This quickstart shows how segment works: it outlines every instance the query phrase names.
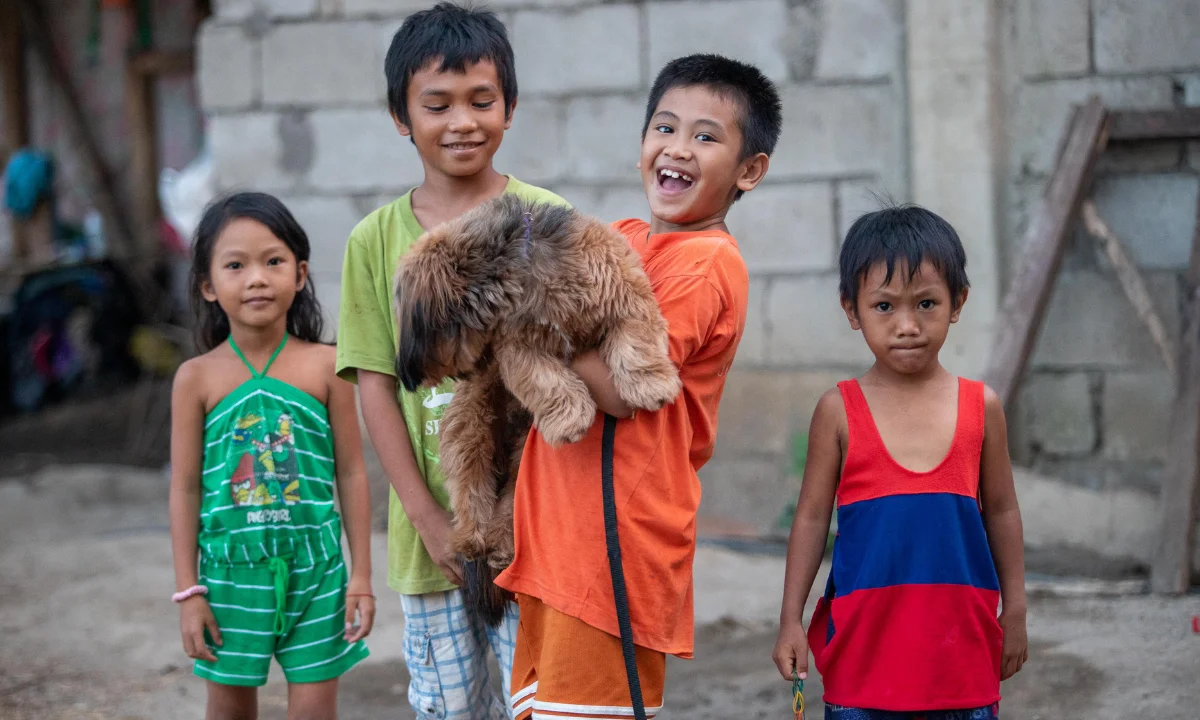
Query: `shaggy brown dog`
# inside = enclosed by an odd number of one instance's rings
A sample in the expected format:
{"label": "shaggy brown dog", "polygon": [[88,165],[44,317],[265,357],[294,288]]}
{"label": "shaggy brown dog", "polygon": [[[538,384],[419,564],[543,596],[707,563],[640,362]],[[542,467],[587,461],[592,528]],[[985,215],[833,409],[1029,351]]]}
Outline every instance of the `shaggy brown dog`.
{"label": "shaggy brown dog", "polygon": [[531,421],[551,445],[582,439],[596,419],[597,409],[584,382],[566,365],[577,352],[596,348],[609,368],[620,398],[632,408],[654,410],[676,398],[682,384],[667,351],[667,328],[637,254],[623,236],[605,224],[565,207],[528,203],[508,193],[426,233],[400,263],[396,281],[396,315],[399,328],[398,378],[409,391],[451,376],[461,380],[442,421],[441,463],[449,484],[455,524],[453,550],[463,558],[467,597],[490,622],[497,622],[504,606],[490,579],[512,560],[512,495],[521,452]]}

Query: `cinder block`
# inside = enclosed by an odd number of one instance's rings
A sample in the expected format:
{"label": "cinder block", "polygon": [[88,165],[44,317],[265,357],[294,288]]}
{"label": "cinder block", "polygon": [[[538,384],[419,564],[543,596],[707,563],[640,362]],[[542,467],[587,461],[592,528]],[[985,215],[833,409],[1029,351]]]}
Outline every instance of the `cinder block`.
{"label": "cinder block", "polygon": [[640,134],[644,111],[643,100],[624,96],[588,97],[572,99],[567,103],[566,146],[566,174],[568,178],[589,181],[604,180],[641,185],[640,174],[636,166],[640,158],[641,144]]}
{"label": "cinder block", "polygon": [[1050,374],[1036,373],[1027,378],[1021,389],[1021,409],[1027,441],[1037,450],[1053,456],[1080,456],[1092,453],[1097,440],[1097,430],[1093,419],[1091,390],[1089,377],[1083,373]]}
{"label": "cinder block", "polygon": [[786,123],[771,164],[771,173],[775,175],[886,175],[895,170],[896,160],[895,147],[900,110],[893,89],[880,86],[851,86],[847,87],[809,86],[783,90],[783,113]]}
{"label": "cinder block", "polygon": [[516,58],[517,72],[522,94],[558,94],[581,91],[592,92],[641,88],[641,46],[639,12],[634,5],[599,5],[576,11],[559,12],[538,10],[517,12],[509,30]]}
{"label": "cinder block", "polygon": [[579,211],[595,217],[606,222],[612,222],[628,218],[637,218],[650,221],[649,207],[642,186],[633,184],[610,187],[580,186],[557,186],[553,190],[573,205]]}
{"label": "cinder block", "polygon": [[552,183],[562,176],[566,167],[565,133],[563,122],[566,111],[558,101],[531,99],[519,102],[514,115],[511,128],[506,132],[501,146],[494,159],[494,164],[499,171],[513,175],[524,181],[537,184]]}
{"label": "cinder block", "polygon": [[651,3],[647,5],[650,71],[651,80],[667,62],[678,57],[703,52],[719,54],[753,64],[772,80],[785,81],[788,76],[788,65],[784,47],[788,24],[787,8],[784,0],[691,0],[677,3]]}
{"label": "cinder block", "polygon": [[276,25],[264,37],[262,43],[263,97],[265,103],[310,106],[375,103],[382,100],[380,78],[384,61],[377,51],[378,30],[374,24],[366,22],[345,22],[341,23],[305,23]]}
{"label": "cinder block", "polygon": [[263,5],[268,17],[293,20],[314,17],[319,11],[319,0],[264,0]]}
{"label": "cinder block", "polygon": [[834,267],[835,240],[832,187],[826,182],[780,185],[761,185],[746,195],[732,207],[728,220],[731,230],[737,239],[748,268],[751,272],[788,273],[809,270],[826,270]]}
{"label": "cinder block", "polygon": [[1118,73],[1193,69],[1200,64],[1200,34],[1196,31],[1200,24],[1200,0],[1157,0],[1150,2],[1135,0],[1093,0],[1095,57],[1097,71]]}
{"label": "cinder block", "polygon": [[867,79],[887,77],[897,70],[900,62],[899,49],[903,31],[900,20],[901,6],[891,0],[834,0],[823,5],[823,33],[820,38],[815,71],[816,77],[823,79]]}
{"label": "cinder block", "polygon": [[388,114],[381,109],[359,110],[315,110],[310,116],[315,146],[314,161],[307,178],[311,187],[327,192],[364,192],[397,188],[419,184],[423,180],[424,170],[416,151],[407,138],[400,136]]}
{"label": "cinder block", "polygon": [[1119,460],[1145,460],[1166,461],[1172,409],[1175,393],[1174,381],[1165,369],[1138,373],[1109,373],[1105,378],[1103,400],[1103,423],[1104,455]]}
{"label": "cinder block", "polygon": [[208,130],[210,147],[214,160],[217,186],[225,191],[236,188],[276,191],[289,188],[295,184],[297,178],[283,169],[283,145],[279,131],[279,114],[259,112],[234,115],[216,115],[210,119]]}
{"label": "cinder block", "polygon": [[748,296],[745,328],[736,353],[734,367],[759,366],[766,361],[766,323],[765,290],[769,280],[760,276],[751,276]]}
{"label": "cinder block", "polygon": [[1084,102],[1092,94],[1097,94],[1109,106],[1127,108],[1170,108],[1173,104],[1173,91],[1171,79],[1163,77],[1140,78],[1093,78],[1049,81],[1022,85],[1015,94],[1010,135],[1013,156],[1012,171],[1019,175],[1046,175],[1052,170],[1059,141],[1066,128],[1072,105]]}
{"label": "cinder block", "polygon": [[840,306],[837,274],[828,274],[774,278],[767,299],[767,314],[770,337],[768,344],[767,359],[770,365],[786,367],[793,366],[850,368],[867,367],[875,361],[860,333],[851,329]]}
{"label": "cinder block", "polygon": [[1087,72],[1089,68],[1089,0],[1018,0],[1016,5],[1017,23],[1017,59],[1022,74],[1028,77],[1056,75]]}
{"label": "cinder block", "polygon": [[311,246],[310,272],[328,274],[336,278],[340,277],[347,239],[354,227],[363,217],[350,197],[286,196],[282,199],[305,230]]}
{"label": "cinder block", "polygon": [[1185,268],[1189,261],[1196,218],[1197,196],[1200,192],[1200,180],[1192,173],[1174,173],[1101,177],[1095,182],[1094,197],[1100,215],[1129,251],[1137,265],[1147,268]]}
{"label": "cinder block", "polygon": [[[1091,271],[1061,272],[1031,360],[1034,369],[1122,369],[1151,370],[1161,366],[1161,361],[1152,339],[1125,296],[1113,274]],[[1164,271],[1144,272],[1148,288],[1168,333],[1177,337],[1179,325],[1179,291],[1176,273]]]}
{"label": "cinder block", "polygon": [[240,26],[218,25],[207,22],[200,33],[197,45],[197,79],[202,107],[207,111],[225,111],[247,109],[257,102],[260,93],[259,42],[248,36]]}

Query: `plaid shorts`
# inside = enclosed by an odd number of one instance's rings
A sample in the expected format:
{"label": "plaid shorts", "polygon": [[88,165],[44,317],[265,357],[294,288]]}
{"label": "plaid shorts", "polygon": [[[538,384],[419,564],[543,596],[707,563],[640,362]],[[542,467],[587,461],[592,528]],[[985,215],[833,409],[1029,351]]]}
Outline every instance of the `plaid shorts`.
{"label": "plaid shorts", "polygon": [[898,712],[852,708],[829,704],[825,705],[825,720],[999,720],[999,705],[995,704],[985,707],[972,709],[917,712]]}
{"label": "plaid shorts", "polygon": [[[516,604],[511,602],[499,627],[491,628],[466,610],[460,590],[444,592],[400,596],[405,617],[404,645],[405,659],[410,675],[408,698],[418,720],[441,720],[449,718],[467,720],[505,720],[510,717],[506,693],[511,679],[518,613]],[[489,647],[496,657],[502,676],[504,694],[492,687],[487,654]]]}

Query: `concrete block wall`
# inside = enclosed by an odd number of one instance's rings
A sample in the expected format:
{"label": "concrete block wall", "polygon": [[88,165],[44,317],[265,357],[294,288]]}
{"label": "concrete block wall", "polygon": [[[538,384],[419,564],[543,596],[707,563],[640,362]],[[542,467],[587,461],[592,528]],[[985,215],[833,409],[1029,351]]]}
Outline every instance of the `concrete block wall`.
{"label": "concrete block wall", "polygon": [[[1080,232],[1069,249],[1013,423],[1014,452],[1019,460],[1088,490],[1154,499],[1161,483],[1173,384],[1149,336],[1119,288],[1111,267],[1091,238]],[[1023,234],[1050,172],[1071,106],[1095,92],[1114,108],[1164,108],[1200,103],[1200,40],[1194,30],[1200,20],[1200,0],[1162,0],[1147,3],[1124,0],[1005,0],[1002,34],[1007,102],[1007,167],[1004,256],[1009,271],[1020,251]],[[1141,269],[1169,331],[1179,332],[1179,283],[1190,253],[1200,181],[1200,153],[1182,143],[1148,143],[1112,149],[1100,161],[1093,194],[1101,214],[1125,244]],[[1145,560],[1151,549],[1144,544],[1124,546],[1124,553]]]}

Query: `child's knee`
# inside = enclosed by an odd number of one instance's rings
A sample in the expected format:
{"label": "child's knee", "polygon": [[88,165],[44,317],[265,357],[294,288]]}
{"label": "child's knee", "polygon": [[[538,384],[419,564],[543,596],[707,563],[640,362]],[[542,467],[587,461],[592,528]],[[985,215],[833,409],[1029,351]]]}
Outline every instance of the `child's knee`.
{"label": "child's knee", "polygon": [[206,720],[257,720],[258,716],[257,699],[257,689],[252,687],[229,686],[209,681],[206,716]]}

